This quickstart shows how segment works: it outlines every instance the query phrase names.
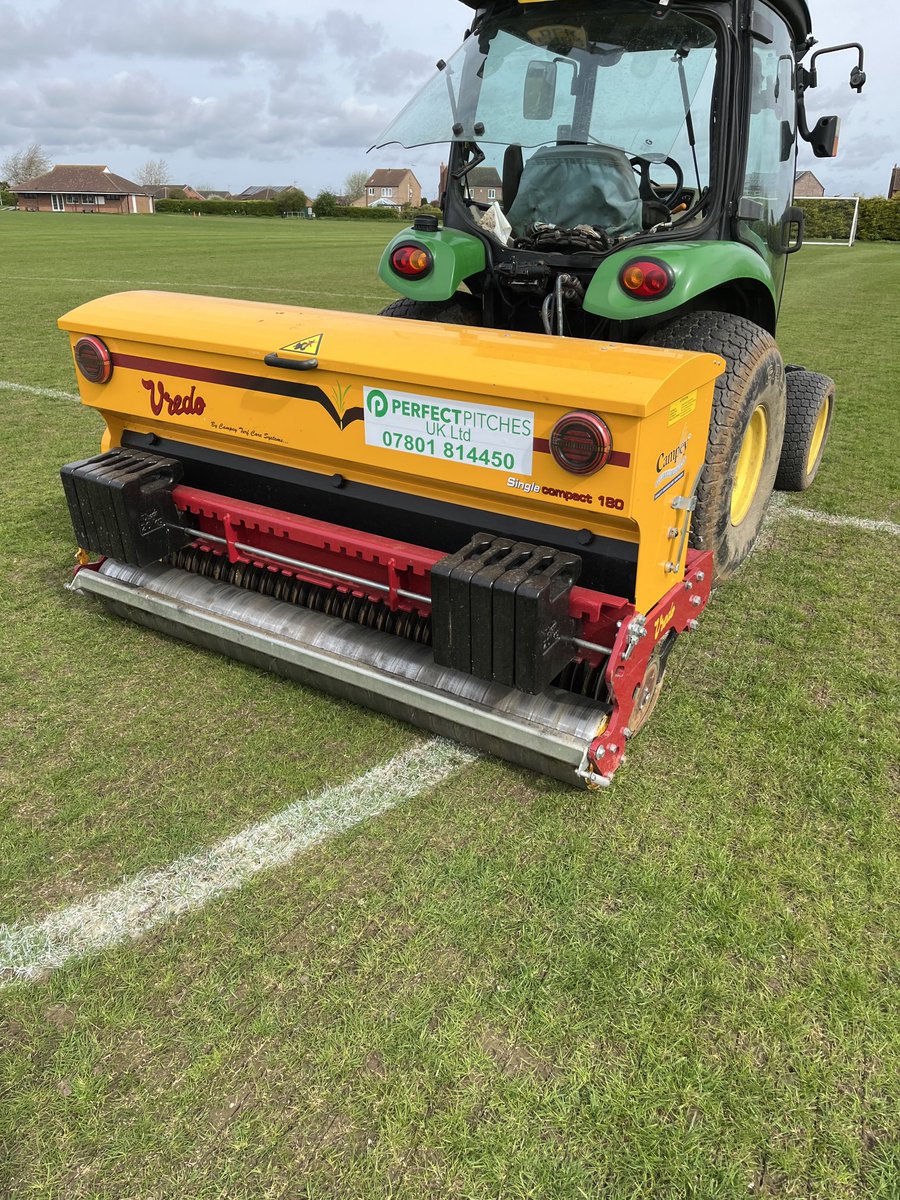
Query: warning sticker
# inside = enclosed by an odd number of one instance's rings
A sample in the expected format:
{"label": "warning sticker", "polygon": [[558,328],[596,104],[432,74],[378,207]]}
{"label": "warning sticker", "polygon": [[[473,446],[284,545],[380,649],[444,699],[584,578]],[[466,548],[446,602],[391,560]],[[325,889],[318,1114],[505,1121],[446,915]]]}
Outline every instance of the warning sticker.
{"label": "warning sticker", "polygon": [[526,475],[531,475],[534,431],[534,414],[529,412],[393,391],[384,387],[364,386],[364,416],[366,444],[396,451]]}
{"label": "warning sticker", "polygon": [[314,356],[318,354],[324,337],[323,332],[303,338],[280,349],[279,353],[288,353],[303,354]]}
{"label": "warning sticker", "polygon": [[669,409],[668,425],[672,426],[682,421],[696,409],[698,392],[695,391],[672,404]]}

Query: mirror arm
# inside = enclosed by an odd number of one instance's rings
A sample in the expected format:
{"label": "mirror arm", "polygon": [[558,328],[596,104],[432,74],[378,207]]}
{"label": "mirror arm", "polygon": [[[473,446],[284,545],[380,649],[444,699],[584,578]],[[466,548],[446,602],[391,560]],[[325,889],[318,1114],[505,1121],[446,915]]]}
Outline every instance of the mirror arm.
{"label": "mirror arm", "polygon": [[817,50],[812,56],[809,69],[806,73],[806,87],[814,88],[818,86],[817,69],[816,63],[818,58],[824,55],[840,52],[846,50],[856,50],[858,54],[858,61],[856,66],[852,69],[850,77],[850,88],[860,94],[866,81],[866,74],[864,68],[864,47],[859,43],[854,42],[827,47]]}
{"label": "mirror arm", "polygon": [[[802,139],[808,143],[811,141],[811,132],[808,126],[808,121],[806,109],[805,94],[806,87],[800,87],[798,79],[797,102],[797,125],[799,134]],[[803,68],[800,68],[800,73],[806,74]]]}
{"label": "mirror arm", "polygon": [[486,155],[477,144],[471,143],[463,143],[463,152],[467,155],[471,154],[472,158],[464,160],[461,167],[452,172],[452,178],[458,181],[466,178],[469,172],[485,161]]}

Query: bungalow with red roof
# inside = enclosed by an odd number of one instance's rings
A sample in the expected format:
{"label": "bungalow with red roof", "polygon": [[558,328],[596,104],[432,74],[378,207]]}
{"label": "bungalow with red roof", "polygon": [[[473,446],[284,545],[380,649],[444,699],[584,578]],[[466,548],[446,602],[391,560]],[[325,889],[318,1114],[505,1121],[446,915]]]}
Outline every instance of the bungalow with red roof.
{"label": "bungalow with red roof", "polygon": [[147,188],[111,172],[107,166],[99,165],[59,164],[47,173],[31,180],[17,183],[10,189],[17,195],[20,209],[31,211],[115,213],[121,214],[154,213],[154,201]]}

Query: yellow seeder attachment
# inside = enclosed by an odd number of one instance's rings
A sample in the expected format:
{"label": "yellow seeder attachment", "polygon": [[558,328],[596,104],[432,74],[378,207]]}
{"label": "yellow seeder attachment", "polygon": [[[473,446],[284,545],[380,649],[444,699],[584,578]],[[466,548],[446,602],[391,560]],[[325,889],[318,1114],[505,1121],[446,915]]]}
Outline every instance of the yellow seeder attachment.
{"label": "yellow seeder attachment", "polygon": [[675,634],[691,626],[709,597],[709,556],[688,550],[687,537],[695,485],[704,462],[714,382],[725,363],[710,355],[161,293],[136,292],[89,302],[59,321],[70,332],[83,402],[100,410],[108,426],[100,455],[62,470],[79,545],[101,558],[78,572],[73,584],[135,620],[276,670],[561,778],[597,787],[609,782],[630,738],[652,709]]}

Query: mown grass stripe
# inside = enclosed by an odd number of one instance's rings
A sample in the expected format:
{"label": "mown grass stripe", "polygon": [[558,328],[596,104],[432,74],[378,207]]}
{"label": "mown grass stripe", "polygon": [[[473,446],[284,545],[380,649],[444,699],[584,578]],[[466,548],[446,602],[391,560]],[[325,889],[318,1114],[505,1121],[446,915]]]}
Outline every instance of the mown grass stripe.
{"label": "mown grass stripe", "polygon": [[214,898],[237,889],[261,872],[285,865],[306,849],[433,788],[478,756],[441,738],[416,745],[355,779],[295,803],[268,819],[252,825],[204,851],[180,858],[160,870],[141,873],[123,884],[53,913],[38,922],[0,926],[0,987],[40,977],[70,961],[114,947],[208,904]]}
{"label": "mown grass stripe", "polygon": [[[387,291],[362,292],[351,290],[324,290],[311,283],[309,287],[287,286],[277,287],[242,283],[231,285],[217,281],[213,282],[191,281],[191,291],[202,288],[224,291],[272,293],[281,296],[288,294],[326,296],[333,298],[371,299],[384,303]],[[167,291],[174,291],[170,281],[120,278],[93,278],[89,281],[91,286],[124,285],[140,289],[157,287]],[[6,276],[6,281],[27,283],[36,282],[69,283],[85,284],[85,279],[79,276],[70,277],[43,275]]]}

